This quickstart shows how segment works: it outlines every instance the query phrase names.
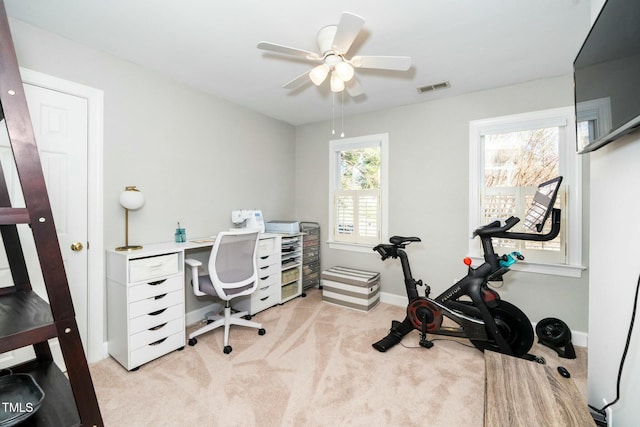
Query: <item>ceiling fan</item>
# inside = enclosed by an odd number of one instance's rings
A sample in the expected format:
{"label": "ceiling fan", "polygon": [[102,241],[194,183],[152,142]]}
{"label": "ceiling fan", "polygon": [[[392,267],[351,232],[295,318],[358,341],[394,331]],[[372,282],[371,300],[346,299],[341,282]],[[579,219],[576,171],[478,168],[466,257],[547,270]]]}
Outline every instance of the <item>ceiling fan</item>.
{"label": "ceiling fan", "polygon": [[340,92],[346,89],[353,98],[360,95],[364,92],[355,75],[354,68],[379,69],[398,71],[407,71],[411,65],[411,58],[404,56],[353,56],[347,59],[346,55],[364,25],[364,19],[352,13],[344,12],[341,17],[338,25],[325,26],[318,32],[317,39],[320,53],[290,47],[263,41],[256,46],[260,49],[283,54],[301,57],[320,64],[283,85],[287,89],[295,89],[310,80],[318,87],[329,77],[332,92]]}

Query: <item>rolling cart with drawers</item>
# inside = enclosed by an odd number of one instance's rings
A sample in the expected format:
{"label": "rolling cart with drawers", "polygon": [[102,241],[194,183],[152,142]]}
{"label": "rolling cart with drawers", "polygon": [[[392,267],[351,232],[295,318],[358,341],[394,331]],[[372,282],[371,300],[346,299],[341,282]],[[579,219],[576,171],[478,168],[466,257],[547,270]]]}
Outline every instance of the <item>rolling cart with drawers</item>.
{"label": "rolling cart with drawers", "polygon": [[123,252],[107,251],[108,350],[110,354],[128,370],[135,370],[141,365],[174,350],[183,348],[185,344],[184,271],[184,252],[180,250],[168,251],[160,249],[156,251]]}
{"label": "rolling cart with drawers", "polygon": [[320,224],[313,222],[300,222],[300,231],[304,233],[303,246],[303,265],[302,270],[303,276],[302,281],[303,291],[315,287],[322,288],[320,278]]}

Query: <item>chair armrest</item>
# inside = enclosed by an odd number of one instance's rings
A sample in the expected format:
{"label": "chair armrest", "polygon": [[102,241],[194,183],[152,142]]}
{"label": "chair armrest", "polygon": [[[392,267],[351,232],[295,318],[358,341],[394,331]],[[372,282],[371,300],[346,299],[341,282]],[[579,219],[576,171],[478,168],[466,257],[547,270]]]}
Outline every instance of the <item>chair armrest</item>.
{"label": "chair armrest", "polygon": [[186,258],[184,262],[189,266],[193,268],[193,267],[197,267],[196,268],[202,265],[202,264],[203,263],[198,260],[190,258]]}
{"label": "chair armrest", "polygon": [[198,267],[202,266],[202,262],[198,260],[190,258],[186,258],[184,262],[191,268],[191,282],[195,296],[200,296],[207,295],[199,289],[199,280]]}

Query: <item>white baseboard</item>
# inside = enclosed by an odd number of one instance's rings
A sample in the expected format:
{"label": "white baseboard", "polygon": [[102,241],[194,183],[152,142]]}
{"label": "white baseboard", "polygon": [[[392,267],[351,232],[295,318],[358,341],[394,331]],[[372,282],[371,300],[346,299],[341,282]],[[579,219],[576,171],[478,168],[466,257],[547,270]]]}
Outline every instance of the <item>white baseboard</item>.
{"label": "white baseboard", "polygon": [[392,305],[401,306],[407,306],[408,302],[408,300],[406,296],[400,296],[383,292],[380,292],[380,301],[384,303],[387,303]]}
{"label": "white baseboard", "polygon": [[102,345],[101,352],[101,354],[92,356],[92,360],[88,360],[88,363],[95,363],[108,357],[109,357],[108,348],[108,342],[104,341]]}
{"label": "white baseboard", "polygon": [[[383,292],[380,292],[380,301],[386,303],[398,306],[405,306],[409,303],[406,296],[400,296]],[[588,345],[588,334],[584,332],[571,330],[572,337],[572,343],[574,346],[587,347]],[[536,323],[532,322],[532,326],[535,330]]]}

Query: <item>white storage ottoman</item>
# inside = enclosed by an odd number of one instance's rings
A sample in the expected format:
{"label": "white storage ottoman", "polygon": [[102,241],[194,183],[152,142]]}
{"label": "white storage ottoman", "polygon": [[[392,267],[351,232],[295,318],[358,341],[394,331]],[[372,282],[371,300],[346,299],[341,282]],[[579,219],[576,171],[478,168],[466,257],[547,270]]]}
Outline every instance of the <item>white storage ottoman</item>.
{"label": "white storage ottoman", "polygon": [[340,266],[323,271],[321,277],[323,297],[323,301],[329,303],[338,305],[362,311],[368,311],[374,308],[379,302],[379,282],[380,274],[376,272],[364,271]]}

